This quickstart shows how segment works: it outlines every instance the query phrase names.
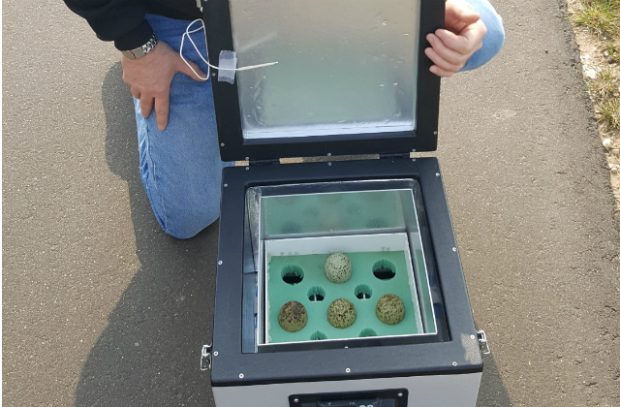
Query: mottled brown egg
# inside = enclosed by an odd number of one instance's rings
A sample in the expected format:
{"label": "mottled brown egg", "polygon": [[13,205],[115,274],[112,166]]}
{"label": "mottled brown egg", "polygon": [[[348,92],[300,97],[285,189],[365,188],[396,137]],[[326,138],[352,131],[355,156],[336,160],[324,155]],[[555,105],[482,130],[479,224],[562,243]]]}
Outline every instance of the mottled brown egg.
{"label": "mottled brown egg", "polygon": [[399,323],[404,319],[405,313],[405,307],[403,301],[397,296],[393,294],[386,294],[379,299],[376,306],[376,315],[379,320],[388,325],[395,325]]}
{"label": "mottled brown egg", "polygon": [[334,283],[343,283],[349,280],[352,275],[352,265],[350,259],[346,254],[338,252],[339,253],[334,253],[328,256],[325,263],[324,268],[325,275],[328,280]]}
{"label": "mottled brown egg", "polygon": [[279,313],[278,318],[279,325],[285,330],[289,332],[296,332],[302,329],[306,326],[308,319],[308,315],[304,305],[296,301],[289,301],[282,306]]}
{"label": "mottled brown egg", "polygon": [[354,305],[349,301],[343,298],[340,298],[335,300],[329,305],[327,313],[327,317],[330,324],[335,327],[343,329],[352,326],[356,319],[356,311]]}

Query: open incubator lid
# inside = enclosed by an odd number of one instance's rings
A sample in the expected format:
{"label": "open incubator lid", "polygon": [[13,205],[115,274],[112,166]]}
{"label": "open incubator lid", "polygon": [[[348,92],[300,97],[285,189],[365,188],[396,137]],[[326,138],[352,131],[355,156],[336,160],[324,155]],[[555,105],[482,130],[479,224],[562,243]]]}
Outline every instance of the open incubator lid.
{"label": "open incubator lid", "polygon": [[[425,35],[443,25],[444,0],[341,0],[316,2],[283,0],[207,0],[204,6],[210,60],[222,68],[212,78],[212,84],[222,160],[274,160],[284,157],[366,154],[406,154],[412,151],[431,151],[436,150],[440,79],[429,72],[430,62],[424,53]],[[271,62],[278,64],[245,70],[237,69]]]}

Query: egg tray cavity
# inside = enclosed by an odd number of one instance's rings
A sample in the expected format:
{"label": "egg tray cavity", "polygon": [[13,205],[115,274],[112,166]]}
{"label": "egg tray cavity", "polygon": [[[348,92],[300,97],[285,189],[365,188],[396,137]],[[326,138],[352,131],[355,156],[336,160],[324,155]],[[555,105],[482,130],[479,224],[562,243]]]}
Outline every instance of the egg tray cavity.
{"label": "egg tray cavity", "polygon": [[[379,252],[368,252],[346,253],[352,264],[352,276],[347,282],[338,284],[330,282],[325,276],[324,265],[329,253],[323,254],[285,256],[271,256],[268,262],[267,293],[267,343],[277,343],[356,338],[374,336],[412,335],[422,333],[421,319],[417,299],[411,297],[415,290],[415,286],[408,268],[406,256],[403,251],[383,251]],[[281,328],[278,322],[278,316],[281,306],[289,301],[297,301],[304,305],[308,314],[308,322],[304,328],[296,332],[288,332]],[[376,318],[375,308],[378,301],[384,294],[394,294],[400,297],[405,306],[405,318],[397,325],[387,325]],[[337,298],[345,298],[354,304],[357,314],[357,318],[352,326],[342,329],[333,327],[327,320],[327,310],[330,303]],[[388,269],[394,272],[392,277]]]}

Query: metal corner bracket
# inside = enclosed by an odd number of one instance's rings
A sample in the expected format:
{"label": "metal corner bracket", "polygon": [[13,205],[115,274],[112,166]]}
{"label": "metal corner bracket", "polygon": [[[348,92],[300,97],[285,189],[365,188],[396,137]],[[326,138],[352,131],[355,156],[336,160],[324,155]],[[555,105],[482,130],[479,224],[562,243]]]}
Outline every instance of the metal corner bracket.
{"label": "metal corner bracket", "polygon": [[202,346],[201,350],[200,361],[200,370],[202,371],[206,371],[211,369],[212,361],[212,346],[211,344],[207,344]]}
{"label": "metal corner bracket", "polygon": [[491,353],[489,345],[486,334],[483,330],[479,330],[476,332],[480,348],[483,355],[488,355]]}

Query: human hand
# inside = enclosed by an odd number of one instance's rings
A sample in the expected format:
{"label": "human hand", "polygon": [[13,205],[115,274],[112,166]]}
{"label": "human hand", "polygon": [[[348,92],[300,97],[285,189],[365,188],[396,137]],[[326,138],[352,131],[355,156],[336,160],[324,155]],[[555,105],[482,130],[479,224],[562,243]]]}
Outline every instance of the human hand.
{"label": "human hand", "polygon": [[481,19],[479,14],[472,9],[464,0],[447,0],[445,6],[445,29],[439,29],[425,36],[431,46],[425,49],[425,54],[434,63],[429,70],[437,76],[448,77],[460,71],[474,53],[482,47],[482,41],[487,32],[487,28]]}
{"label": "human hand", "polygon": [[[142,57],[132,60],[123,56],[121,62],[123,69],[123,80],[128,86],[132,95],[140,101],[141,113],[145,118],[149,116],[154,108],[158,128],[162,131],[167,127],[169,114],[170,85],[174,76],[178,71],[196,80],[201,80],[167,44],[160,41],[151,52]],[[192,64],[198,75],[206,76],[196,65]]]}

